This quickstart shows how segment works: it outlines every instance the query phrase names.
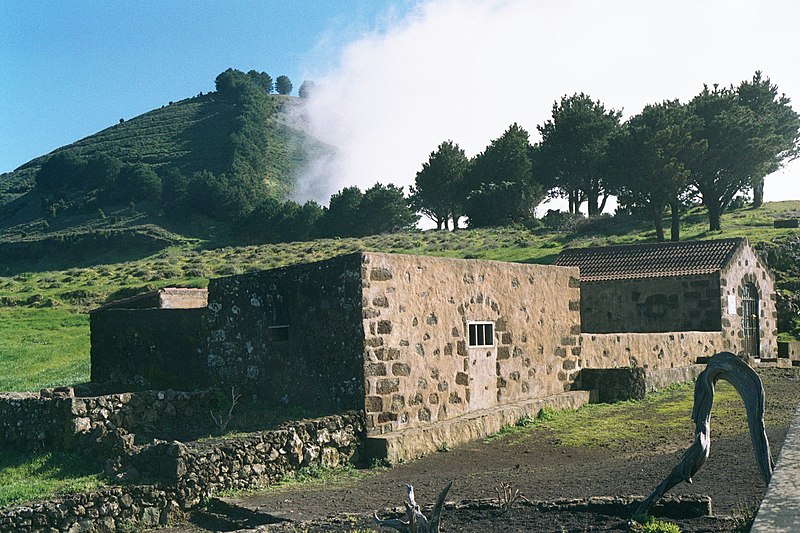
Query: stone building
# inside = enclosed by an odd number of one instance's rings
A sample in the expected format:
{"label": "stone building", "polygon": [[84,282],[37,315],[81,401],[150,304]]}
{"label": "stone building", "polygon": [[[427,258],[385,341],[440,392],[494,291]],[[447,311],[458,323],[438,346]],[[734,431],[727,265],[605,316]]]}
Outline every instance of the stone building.
{"label": "stone building", "polygon": [[700,243],[675,243],[565,251],[554,266],[374,253],[352,253],[323,261],[210,280],[206,308],[166,309],[162,295],[151,295],[100,309],[92,314],[92,381],[119,380],[141,375],[152,387],[182,389],[214,385],[269,402],[301,406],[321,415],[353,410],[364,413],[369,455],[399,460],[488,434],[545,406],[576,407],[594,398],[613,400],[634,397],[641,392],[691,378],[701,369],[696,360],[724,350],[752,354],[772,352],[775,341],[775,312],[772,279],[745,240],[733,239]]}
{"label": "stone building", "polygon": [[209,378],[205,358],[202,354],[201,343],[205,336],[201,330],[203,317],[206,312],[208,293],[207,289],[190,289],[168,288],[149,292],[107,304],[90,313],[91,343],[91,379],[95,382],[116,382],[127,384],[138,382],[142,385],[156,389],[168,389],[190,390],[209,386]]}
{"label": "stone building", "polygon": [[744,237],[718,240],[674,242],[564,250],[555,261],[555,265],[579,267],[581,283],[581,328],[584,333],[651,333],[696,331],[722,333],[722,349],[751,357],[774,356],[777,343],[777,316],[772,275]]}
{"label": "stone building", "polygon": [[212,382],[236,383],[261,397],[314,408],[365,409],[369,433],[382,433],[448,419],[496,405],[549,396],[568,390],[579,369],[579,293],[578,270],[574,268],[373,253],[354,253],[325,261],[212,280],[206,321],[208,366]]}

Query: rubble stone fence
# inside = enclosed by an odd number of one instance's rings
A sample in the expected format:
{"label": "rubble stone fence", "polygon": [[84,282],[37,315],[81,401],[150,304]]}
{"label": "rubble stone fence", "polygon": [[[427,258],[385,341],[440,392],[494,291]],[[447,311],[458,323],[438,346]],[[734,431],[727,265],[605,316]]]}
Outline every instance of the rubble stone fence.
{"label": "rubble stone fence", "polygon": [[94,451],[106,451],[119,444],[132,445],[135,433],[142,433],[164,437],[170,435],[172,428],[188,420],[197,420],[199,416],[207,419],[209,411],[216,404],[215,395],[211,390],[186,392],[182,391],[143,391],[88,397],[74,397],[71,387],[52,390],[44,389],[39,393],[0,393],[0,446],[24,450],[55,450],[75,448],[90,448]]}
{"label": "rubble stone fence", "polygon": [[[185,443],[160,441],[131,448],[124,454],[108,462],[112,467],[110,473],[127,484],[29,505],[0,509],[0,531],[114,531],[132,525],[147,527],[166,524],[172,518],[199,505],[207,498],[224,490],[266,486],[307,466],[332,466],[358,462],[366,433],[363,413],[348,412],[320,418],[287,423],[276,429],[236,436],[207,439]],[[146,485],[132,484],[138,482],[150,483]]]}

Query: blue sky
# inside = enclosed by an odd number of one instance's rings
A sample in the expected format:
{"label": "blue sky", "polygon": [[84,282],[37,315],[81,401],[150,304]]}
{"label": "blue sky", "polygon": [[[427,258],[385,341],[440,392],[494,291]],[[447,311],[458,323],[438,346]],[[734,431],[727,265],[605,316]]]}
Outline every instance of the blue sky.
{"label": "blue sky", "polygon": [[[337,148],[336,158],[309,166],[298,186],[297,199],[327,202],[331,193],[353,184],[366,189],[377,181],[408,186],[432,150],[444,140],[453,139],[472,157],[516,121],[538,141],[536,126],[549,119],[551,105],[563,95],[583,92],[630,117],[649,103],[676,98],[687,102],[707,84],[735,85],[761,69],[800,108],[800,52],[796,36],[800,20],[800,2],[789,0],[671,0],[667,2],[635,0],[258,0],[193,1],[1,0],[0,9],[0,172],[9,171],[37,156],[168,103],[213,90],[216,75],[228,68],[266,70],[271,76],[288,75],[297,89],[304,79],[314,79],[319,87],[306,107],[305,122],[317,138]],[[800,160],[766,178],[766,200],[800,199]]]}
{"label": "blue sky", "polygon": [[410,4],[403,2],[376,2],[367,0],[231,1],[97,1],[93,0],[57,1],[3,0],[0,4],[0,71],[4,72],[0,87],[0,172],[9,171],[35,157],[117,123],[120,118],[130,118],[175,100],[213,90],[216,75],[228,68],[265,70],[274,78],[283,74],[289,76],[297,90],[306,72],[325,67],[326,62],[335,61],[336,50],[348,39],[379,26],[389,9],[401,14]]}

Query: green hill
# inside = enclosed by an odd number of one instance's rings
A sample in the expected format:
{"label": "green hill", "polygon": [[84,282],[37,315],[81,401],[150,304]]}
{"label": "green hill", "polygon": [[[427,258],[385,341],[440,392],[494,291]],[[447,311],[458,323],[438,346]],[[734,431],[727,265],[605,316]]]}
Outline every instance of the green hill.
{"label": "green hill", "polygon": [[[205,195],[211,205],[228,189],[238,189],[232,201],[243,213],[262,198],[287,199],[310,154],[328,149],[291,123],[290,112],[304,102],[297,98],[253,91],[229,95],[215,92],[175,102],[113,126],[26,163],[14,171],[0,175],[0,255],[4,260],[0,266],[17,270],[34,266],[43,255],[50,259],[44,268],[58,268],[79,264],[93,264],[105,260],[139,257],[171,245],[184,244],[189,237],[225,239],[228,224],[201,201],[186,197],[188,187]],[[158,196],[128,199],[129,183],[113,182],[101,185],[92,173],[91,163],[101,156],[124,165],[147,169],[160,179]],[[70,169],[58,169],[46,187],[35,180],[42,167],[70,157],[84,165],[77,178],[70,176]]]}

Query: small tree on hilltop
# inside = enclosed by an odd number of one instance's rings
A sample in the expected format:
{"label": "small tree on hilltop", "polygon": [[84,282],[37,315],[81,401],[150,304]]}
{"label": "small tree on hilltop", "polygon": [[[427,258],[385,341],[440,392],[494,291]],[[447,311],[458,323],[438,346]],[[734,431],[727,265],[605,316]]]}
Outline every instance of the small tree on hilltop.
{"label": "small tree on hilltop", "polygon": [[276,80],[275,87],[278,94],[283,95],[288,95],[292,93],[293,86],[289,78],[284,75],[280,75]]}
{"label": "small tree on hilltop", "polygon": [[761,71],[756,71],[751,80],[742,82],[736,90],[737,102],[755,112],[759,119],[761,132],[758,139],[769,156],[764,158],[763,165],[755,170],[750,183],[753,189],[753,207],[758,207],[763,203],[764,181],[765,176],[781,168],[784,162],[797,158],[800,153],[800,115],[791,108],[789,98],[783,94],[779,94],[777,85],[771,83],[769,77],[764,77]]}
{"label": "small tree on hilltop", "polygon": [[692,132],[698,122],[679,101],[675,100],[646,106],[641,113],[632,117],[624,124],[621,132],[610,140],[607,152],[607,182],[611,190],[618,195],[620,205],[643,208],[654,222],[658,242],[664,240],[663,217],[667,205],[672,208],[672,241],[679,241],[679,198],[682,192],[688,188],[690,175],[687,164],[702,151],[703,145],[697,145],[692,139]]}
{"label": "small tree on hilltop", "polygon": [[273,89],[273,81],[271,77],[265,72],[260,72],[253,70],[247,71],[247,76],[266,92],[271,93]]}
{"label": "small tree on hilltop", "polygon": [[541,186],[533,181],[531,151],[528,132],[516,123],[510,126],[498,139],[493,140],[487,148],[473,159],[465,175],[464,182],[468,193],[465,206],[465,213],[469,220],[470,227],[494,226],[528,221],[534,217],[534,210],[544,197],[544,191]]}
{"label": "small tree on hilltop", "polygon": [[351,186],[343,189],[331,196],[328,207],[323,209],[323,213],[320,224],[320,234],[324,237],[347,236],[353,236],[357,233],[359,224],[358,213],[359,207],[363,198],[363,193],[357,186]]}
{"label": "small tree on hilltop", "polygon": [[385,185],[378,183],[366,190],[359,206],[358,217],[361,226],[360,235],[367,235],[398,231],[412,228],[420,218],[409,207],[402,188],[391,184]]}
{"label": "small tree on hilltop", "polygon": [[308,98],[312,95],[314,90],[316,89],[316,85],[314,81],[309,80],[305,80],[301,85],[298,92],[299,97],[304,99]]}
{"label": "small tree on hilltop", "polygon": [[440,144],[436,151],[430,153],[429,159],[415,176],[415,186],[411,186],[411,205],[418,212],[429,218],[437,224],[437,229],[448,228],[448,219],[452,217],[455,229],[457,226],[457,221],[462,209],[458,200],[462,195],[464,175],[468,167],[469,162],[463,150],[453,141],[448,140]]}
{"label": "small tree on hilltop", "polygon": [[255,86],[254,81],[244,73],[238,70],[230,68],[219,74],[215,79],[215,87],[218,94],[221,98],[231,101],[237,101],[241,99],[242,95]]}
{"label": "small tree on hilltop", "polygon": [[769,172],[776,170],[785,161],[797,156],[800,124],[800,118],[788,105],[788,98],[775,99],[777,88],[770,85],[768,80],[762,80],[759,72],[751,83],[744,83],[738,88],[704,87],[703,91],[692,99],[688,104],[690,112],[697,117],[701,125],[694,134],[695,141],[706,143],[706,150],[689,167],[693,184],[700,194],[709,216],[709,229],[713,231],[721,229],[721,216],[739,192],[746,191]]}
{"label": "small tree on hilltop", "polygon": [[570,212],[577,213],[582,200],[587,200],[589,216],[601,213],[609,196],[605,182],[600,172],[609,138],[618,130],[621,113],[612,109],[607,110],[600,101],[593,101],[588,95],[582,93],[562,97],[560,102],[553,103],[552,118],[537,128],[543,139],[536,148],[535,172],[538,181],[558,190],[569,199]]}

